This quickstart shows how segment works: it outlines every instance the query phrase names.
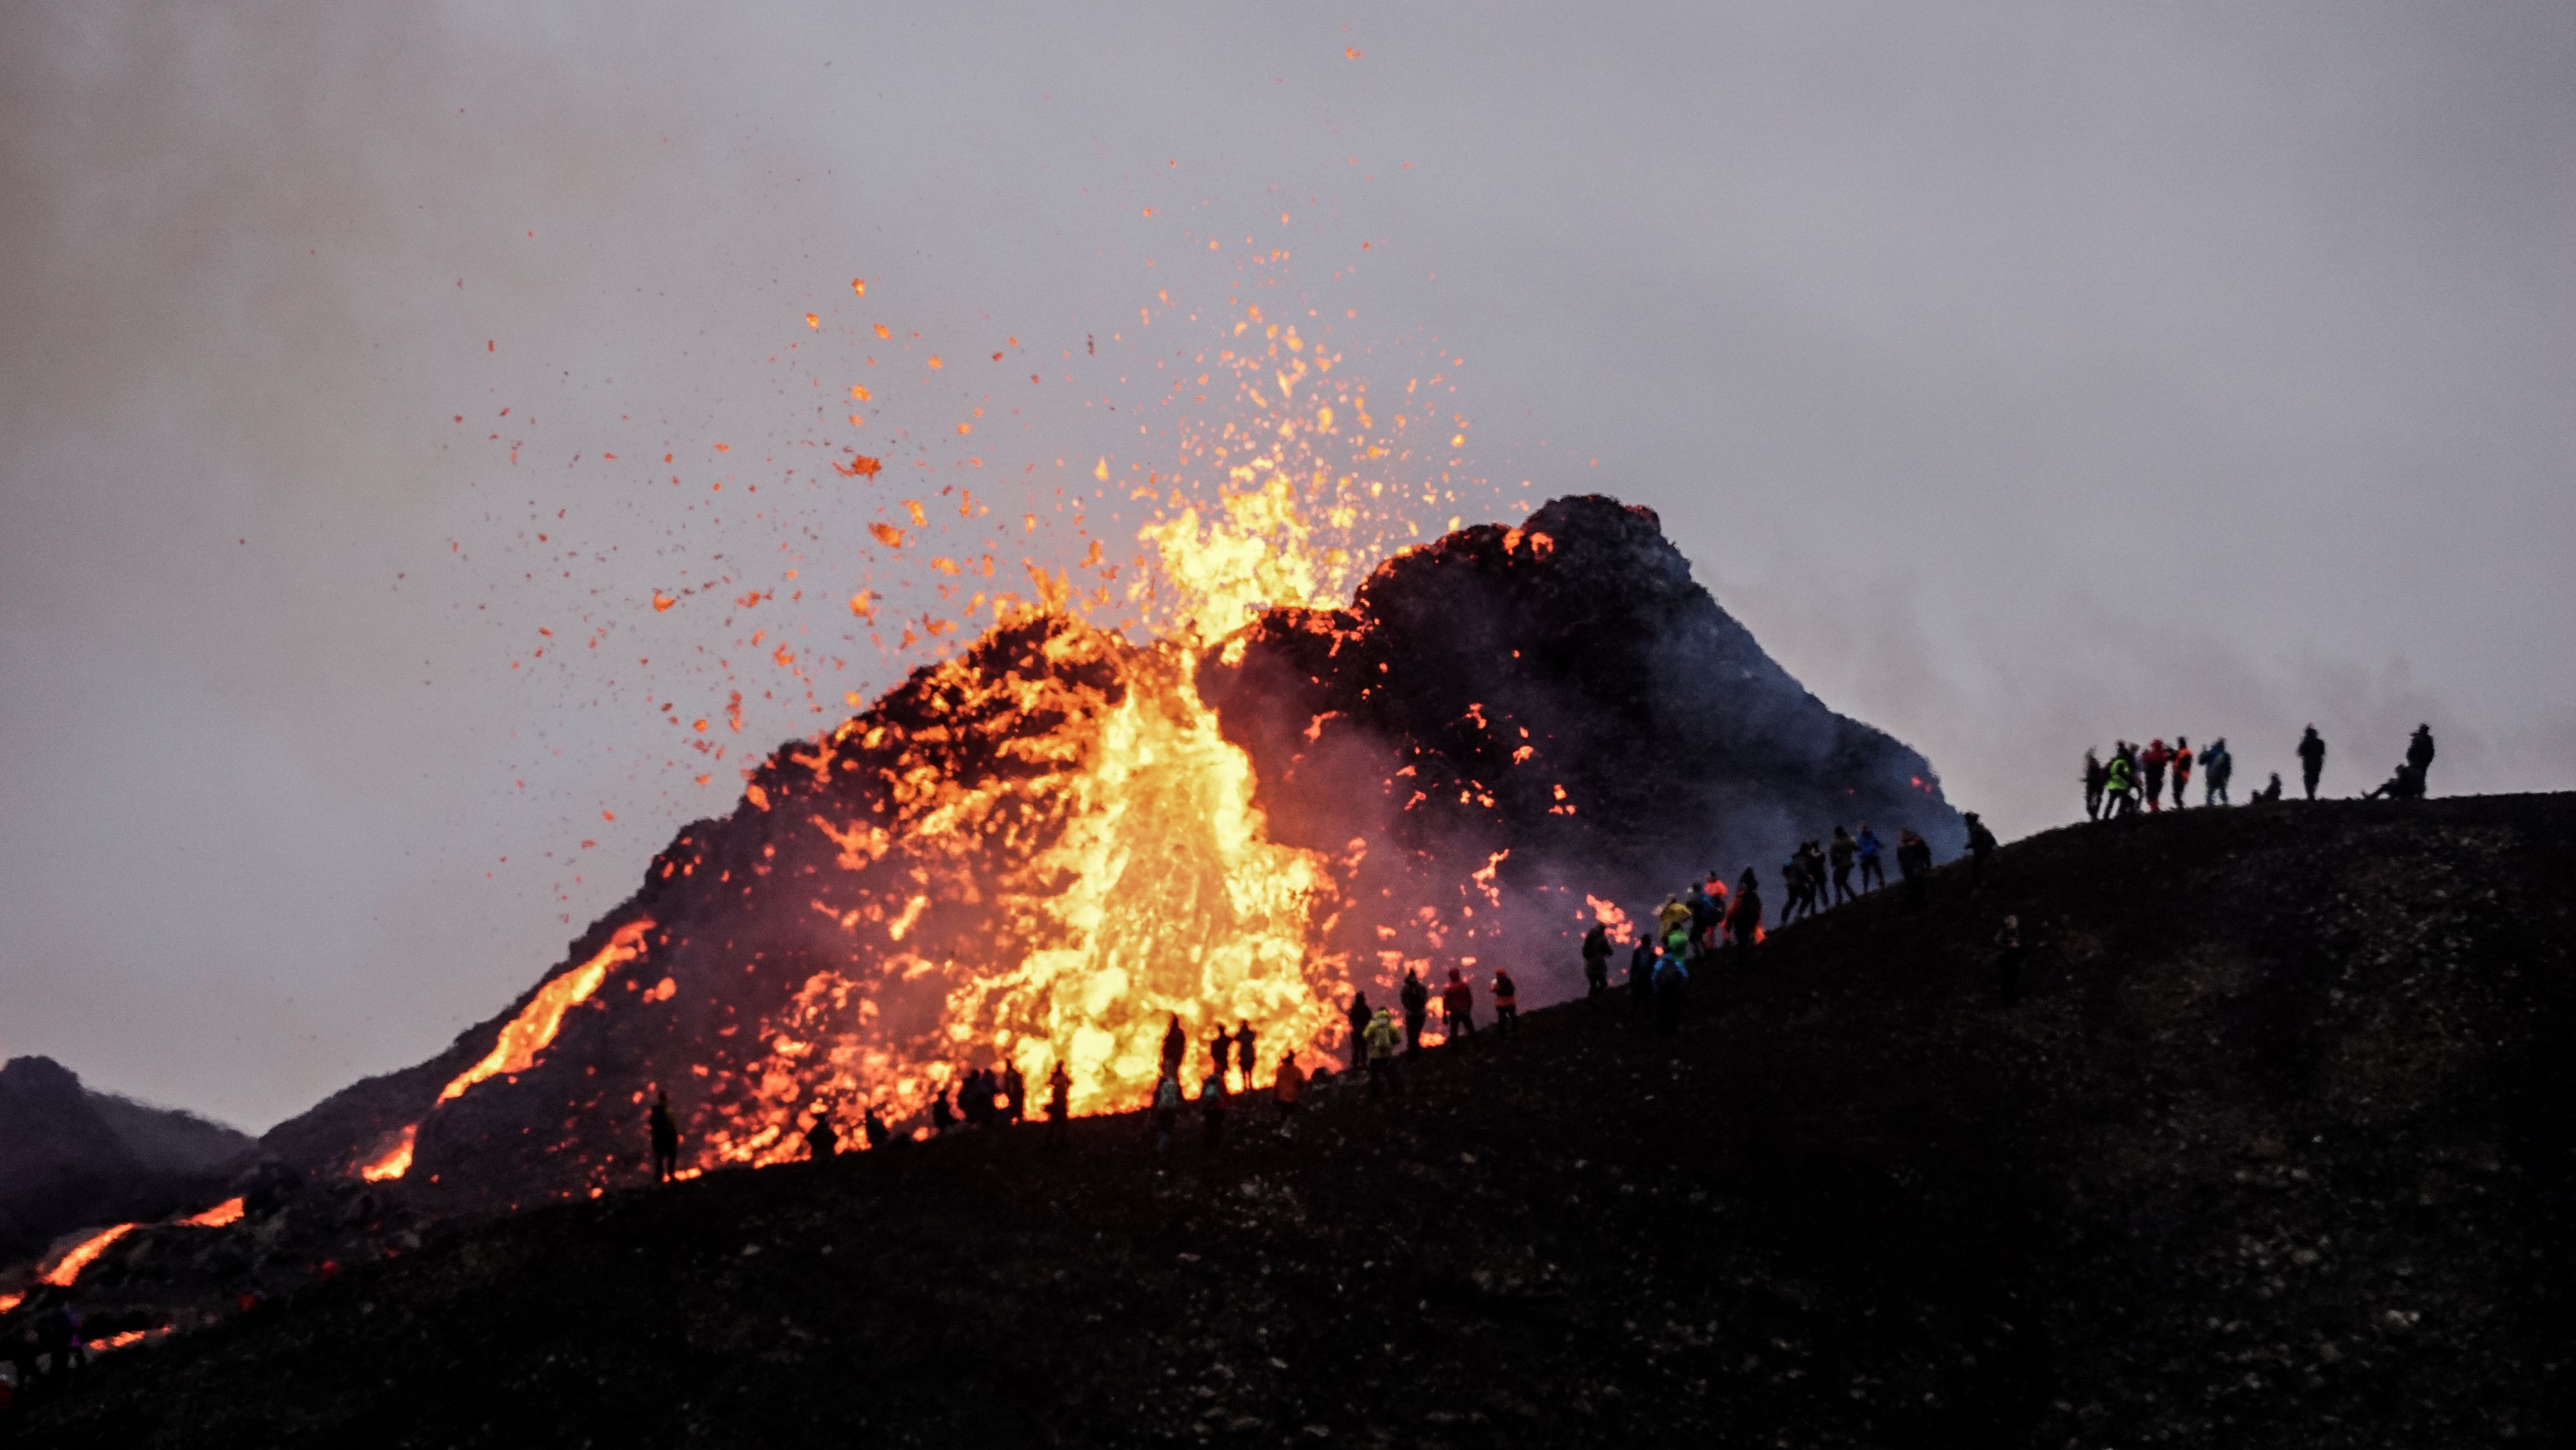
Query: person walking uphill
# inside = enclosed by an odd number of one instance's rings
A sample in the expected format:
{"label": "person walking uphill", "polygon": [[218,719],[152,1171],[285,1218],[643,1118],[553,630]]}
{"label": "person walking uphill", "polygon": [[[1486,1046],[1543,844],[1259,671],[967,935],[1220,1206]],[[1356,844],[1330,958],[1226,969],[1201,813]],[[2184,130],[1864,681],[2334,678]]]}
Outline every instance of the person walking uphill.
{"label": "person walking uphill", "polygon": [[1408,968],[1405,980],[1399,992],[1399,1000],[1404,1012],[1407,1052],[1421,1051],[1420,1038],[1426,1024],[1430,997],[1428,988],[1413,969]]}
{"label": "person walking uphill", "polygon": [[2088,747],[2085,752],[2082,775],[2085,809],[2088,819],[2099,819],[2101,815],[2108,772],[2093,748]]}
{"label": "person walking uphill", "polygon": [[1971,892],[1982,890],[1987,872],[1989,858],[1998,845],[1997,839],[1974,811],[1963,814],[1971,866]]}
{"label": "person walking uphill", "polygon": [[2305,729],[2296,751],[2301,763],[2303,783],[2306,799],[2314,801],[2327,751],[2326,745],[2312,722]]}
{"label": "person walking uphill", "polygon": [[1517,1034],[1517,997],[1516,984],[1507,970],[1498,969],[1494,974],[1492,990],[1498,1034],[1507,1038]]}
{"label": "person walking uphill", "polygon": [[664,1183],[672,1181],[676,1166],[678,1135],[676,1123],[670,1110],[666,1092],[658,1090],[648,1118],[650,1141],[657,1181]]}
{"label": "person walking uphill", "polygon": [[1832,877],[1832,904],[1838,906],[1854,899],[1850,878],[1857,846],[1846,828],[1837,823],[1829,850],[1830,865]]}
{"label": "person walking uphill", "polygon": [[1726,923],[1730,939],[1739,952],[1748,951],[1760,939],[1763,908],[1757,878],[1749,866],[1741,878],[1728,911]]}
{"label": "person walking uphill", "polygon": [[1630,997],[1631,1016],[1641,1022],[1648,1016],[1651,1008],[1651,980],[1660,951],[1649,936],[1641,933],[1629,959],[1627,983]]}
{"label": "person walking uphill", "polygon": [[2116,754],[2106,768],[2103,819],[2115,819],[2128,813],[2133,809],[2131,797],[2133,785],[2130,763],[2125,754]]}

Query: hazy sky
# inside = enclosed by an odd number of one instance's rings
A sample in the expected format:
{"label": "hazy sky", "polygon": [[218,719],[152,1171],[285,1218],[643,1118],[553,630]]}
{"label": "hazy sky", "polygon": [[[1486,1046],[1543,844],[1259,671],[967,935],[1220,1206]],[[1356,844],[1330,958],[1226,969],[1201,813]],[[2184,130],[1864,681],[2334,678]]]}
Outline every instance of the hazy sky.
{"label": "hazy sky", "polygon": [[[1210,342],[1231,298],[1285,307],[1388,393],[1415,380],[1472,424],[1470,519],[1564,491],[1605,491],[1652,505],[1722,603],[1824,699],[1925,749],[1955,799],[2018,835],[2074,815],[2079,751],[2114,734],[2229,736],[2251,788],[2313,718],[2333,742],[2330,790],[2374,784],[2420,718],[2441,733],[2440,791],[2576,788],[2576,358],[2576,12],[2561,4],[2387,7],[2301,6],[1272,7],[8,6],[0,25],[0,1053],[48,1052],[98,1083],[262,1127],[353,1078],[417,1060],[530,984],[682,821],[726,808],[741,756],[822,724],[780,669],[720,767],[673,745],[753,675],[738,643],[764,620],[804,654],[821,698],[874,693],[911,662],[847,640],[851,588],[903,592],[861,531],[899,496],[965,486],[1068,560],[1085,462],[1167,465],[1175,416],[1155,367]],[[884,449],[886,476],[842,487],[815,442]],[[731,589],[777,591],[756,618],[719,617]],[[873,381],[875,416],[852,431],[847,384]]]}

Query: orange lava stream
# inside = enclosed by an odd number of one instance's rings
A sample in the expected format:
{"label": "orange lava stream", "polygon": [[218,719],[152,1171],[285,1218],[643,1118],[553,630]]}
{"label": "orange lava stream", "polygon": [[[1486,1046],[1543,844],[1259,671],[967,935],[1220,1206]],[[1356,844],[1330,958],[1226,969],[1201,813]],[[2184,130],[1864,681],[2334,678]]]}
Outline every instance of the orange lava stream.
{"label": "orange lava stream", "polygon": [[141,1225],[134,1223],[123,1223],[104,1230],[76,1245],[51,1268],[41,1275],[42,1282],[57,1287],[70,1287],[83,1270],[110,1246]]}
{"label": "orange lava stream", "polygon": [[357,1171],[359,1178],[369,1182],[381,1182],[399,1179],[407,1173],[412,1163],[417,1124],[404,1127],[392,1144],[379,1153],[377,1157],[359,1166]]}
{"label": "orange lava stream", "polygon": [[206,1227],[223,1227],[239,1221],[244,1215],[245,1199],[240,1196],[235,1196],[199,1213],[179,1220],[182,1225]]}
{"label": "orange lava stream", "polygon": [[446,1085],[436,1101],[443,1103],[458,1097],[476,1084],[493,1076],[526,1071],[554,1038],[568,1009],[590,998],[614,967],[642,956],[642,938],[654,923],[639,919],[619,927],[609,943],[585,963],[546,982],[526,1007],[501,1030],[490,1053]]}

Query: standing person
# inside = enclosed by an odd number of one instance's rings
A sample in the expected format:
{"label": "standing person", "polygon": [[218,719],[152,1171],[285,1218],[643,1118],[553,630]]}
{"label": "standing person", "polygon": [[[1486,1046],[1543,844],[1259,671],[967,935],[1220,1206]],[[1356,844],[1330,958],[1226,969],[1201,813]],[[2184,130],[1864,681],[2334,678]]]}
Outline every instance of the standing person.
{"label": "standing person", "polygon": [[1686,934],[1693,918],[1692,909],[1678,896],[1669,896],[1655,914],[1658,941],[1668,940],[1674,931],[1681,930]]}
{"label": "standing person", "polygon": [[1051,1123],[1063,1123],[1069,1119],[1069,1096],[1072,1080],[1064,1062],[1059,1057],[1048,1078],[1049,1096],[1049,1119]]}
{"label": "standing person", "polygon": [[1005,1100],[1008,1122],[1018,1124],[1025,1118],[1027,1087],[1025,1076],[1013,1062],[1002,1068],[1002,1089]]}
{"label": "standing person", "polygon": [[1494,999],[1497,1034],[1507,1038],[1517,1033],[1517,994],[1515,982],[1506,969],[1496,969],[1492,989]]}
{"label": "standing person", "polygon": [[1152,1123],[1157,1137],[1156,1150],[1159,1154],[1169,1150],[1182,1103],[1182,1096],[1177,1076],[1168,1073],[1159,1078],[1152,1099]]}
{"label": "standing person", "polygon": [[950,1104],[947,1087],[943,1084],[935,1092],[930,1104],[931,1124],[934,1136],[946,1136],[955,1128],[957,1120],[956,1115]]}
{"label": "standing person", "polygon": [[1740,879],[1728,913],[1727,925],[1731,941],[1739,952],[1748,951],[1760,937],[1763,906],[1759,893],[1758,881],[1752,869],[1748,866]]}
{"label": "standing person", "polygon": [[1380,1099],[1396,1089],[1393,1078],[1393,1068],[1397,1048],[1402,1040],[1389,1009],[1378,1009],[1364,1035],[1364,1047],[1372,1099]]}
{"label": "standing person", "polygon": [[1584,937],[1581,949],[1588,998],[1597,999],[1608,989],[1608,963],[1612,953],[1606,925],[1596,920]]}
{"label": "standing person", "polygon": [[1452,966],[1449,971],[1442,995],[1444,1038],[1453,1043],[1473,1038],[1475,1031],[1472,1013],[1472,985],[1462,978],[1458,968]]}
{"label": "standing person", "polygon": [[1172,1013],[1161,1046],[1161,1076],[1177,1081],[1187,1052],[1186,1035],[1177,1013]]}
{"label": "standing person", "polygon": [[2306,799],[2314,801],[2327,751],[2325,743],[2312,722],[2307,725],[2296,751],[2301,763],[2303,782]]}
{"label": "standing person", "polygon": [[1886,883],[1881,859],[1882,845],[1867,821],[1863,821],[1855,841],[1855,847],[1860,869],[1861,890],[1865,893],[1873,888],[1873,882],[1882,889]]}
{"label": "standing person", "polygon": [[862,1130],[866,1147],[872,1151],[891,1146],[893,1134],[875,1105],[871,1104],[863,1115]]}
{"label": "standing person", "polygon": [[2085,752],[2082,776],[2085,806],[2088,819],[2096,819],[2100,817],[2108,771],[2099,759],[2095,749],[2088,746]]}
{"label": "standing person", "polygon": [[1364,1070],[1366,1059],[1364,1037],[1375,1015],[1364,994],[1356,991],[1346,1014],[1350,1031],[1350,1068],[1355,1073]]}
{"label": "standing person", "polygon": [[1421,1051],[1420,1038],[1426,1024],[1430,997],[1429,990],[1414,969],[1408,968],[1399,996],[1405,1019],[1405,1037],[1408,1053]]}
{"label": "standing person", "polygon": [[648,1117],[649,1134],[655,1174],[659,1183],[671,1182],[676,1168],[678,1133],[665,1091],[657,1090],[655,1100]]}
{"label": "standing person", "polygon": [[2405,757],[2406,764],[2412,769],[2415,793],[2419,798],[2429,790],[2428,773],[2435,756],[2435,743],[2428,723],[2420,723],[2409,742]]}
{"label": "standing person", "polygon": [[2178,735],[2171,763],[2173,803],[2178,811],[2187,807],[2186,793],[2194,766],[2194,756],[2186,737]]}
{"label": "standing person", "polygon": [[1220,1023],[1209,1041],[1210,1069],[1221,1081],[1232,1064],[1234,1040],[1230,1031]]}
{"label": "standing person", "polygon": [[1974,811],[1963,815],[1967,836],[1967,845],[1970,853],[1972,893],[1982,889],[1986,877],[1989,857],[1998,845],[1997,839]]}
{"label": "standing person", "polygon": [[2000,998],[2008,1006],[2018,1000],[2019,978],[2023,949],[2017,915],[2006,915],[1995,939],[1997,972]]}
{"label": "standing person", "polygon": [[1904,883],[1908,904],[1919,909],[1925,903],[1928,875],[1932,867],[1932,854],[1927,841],[1911,828],[1902,831],[1896,855],[1900,876]]}
{"label": "standing person", "polygon": [[1782,862],[1780,869],[1784,892],[1784,908],[1780,920],[1784,927],[1797,919],[1802,908],[1812,903],[1812,889],[1808,882],[1802,857],[1794,852]]}
{"label": "standing person", "polygon": [[810,1160],[819,1162],[835,1158],[838,1150],[838,1133],[826,1114],[818,1108],[813,1122],[804,1135],[808,1147]]}
{"label": "standing person", "polygon": [[1649,1014],[1651,1007],[1651,978],[1660,950],[1649,935],[1642,932],[1629,960],[1627,983],[1632,1017],[1641,1021]]}
{"label": "standing person", "polygon": [[1832,875],[1832,904],[1839,906],[1855,898],[1851,886],[1851,874],[1856,846],[1846,827],[1838,823],[1834,828],[1833,837],[1829,850]]}
{"label": "standing person", "polygon": [[2233,761],[2224,737],[2214,740],[2202,756],[2205,784],[2204,805],[2232,804],[2229,795],[2229,781],[2232,775]]}
{"label": "standing person", "polygon": [[2172,752],[2159,737],[2152,740],[2147,749],[2137,758],[2142,770],[2140,801],[2150,813],[2160,812],[2163,788],[2166,770],[2172,759]]}
{"label": "standing person", "polygon": [[1240,1019],[1235,1038],[1242,1091],[1249,1093],[1252,1089],[1257,1060],[1256,1051],[1256,1034],[1246,1019]]}
{"label": "standing person", "polygon": [[1219,1065],[1210,1071],[1203,1081],[1199,1102],[1205,1127],[1205,1144],[1210,1151],[1221,1148],[1228,1105],[1225,1066]]}
{"label": "standing person", "polygon": [[1300,1112],[1305,1076],[1293,1053],[1283,1057],[1274,1077],[1272,1096],[1277,1107],[1280,1123],[1283,1128]]}

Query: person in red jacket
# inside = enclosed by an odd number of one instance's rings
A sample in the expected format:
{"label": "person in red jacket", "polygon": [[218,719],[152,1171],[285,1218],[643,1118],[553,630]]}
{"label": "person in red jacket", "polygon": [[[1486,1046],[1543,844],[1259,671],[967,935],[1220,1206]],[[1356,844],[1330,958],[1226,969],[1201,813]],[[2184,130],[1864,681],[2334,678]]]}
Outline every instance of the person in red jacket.
{"label": "person in red jacket", "polygon": [[2149,812],[2160,812],[2160,802],[2167,766],[2173,759],[2173,753],[2160,738],[2155,738],[2139,757],[2142,774],[2140,797]]}
{"label": "person in red jacket", "polygon": [[1464,980],[1456,966],[1448,970],[1447,982],[1442,993],[1444,1037],[1452,1043],[1473,1038],[1475,1030],[1472,1014],[1472,986]]}

